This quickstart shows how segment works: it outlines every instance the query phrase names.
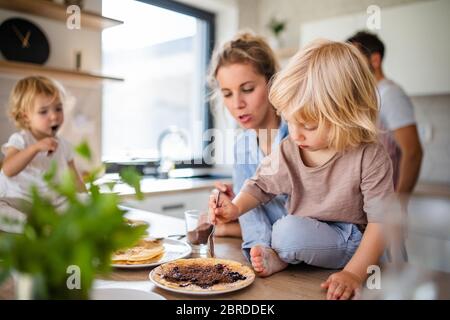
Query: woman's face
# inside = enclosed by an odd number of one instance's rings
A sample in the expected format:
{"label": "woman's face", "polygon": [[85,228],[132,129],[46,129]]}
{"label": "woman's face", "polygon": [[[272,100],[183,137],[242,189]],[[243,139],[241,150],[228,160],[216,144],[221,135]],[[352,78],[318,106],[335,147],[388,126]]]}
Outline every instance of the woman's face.
{"label": "woman's face", "polygon": [[230,113],[240,126],[246,129],[261,129],[266,128],[271,118],[276,116],[275,110],[272,107],[268,99],[268,89],[266,80],[264,76],[256,72],[251,64],[237,63],[220,67],[216,76],[224,101],[225,105]]}

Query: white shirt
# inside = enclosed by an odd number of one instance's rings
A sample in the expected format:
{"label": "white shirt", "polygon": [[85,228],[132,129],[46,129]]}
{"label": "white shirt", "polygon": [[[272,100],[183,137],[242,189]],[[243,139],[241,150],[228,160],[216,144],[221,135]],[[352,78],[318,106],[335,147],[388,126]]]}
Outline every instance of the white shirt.
{"label": "white shirt", "polygon": [[[45,195],[54,198],[42,176],[50,169],[52,161],[55,161],[57,166],[56,179],[60,178],[63,172],[69,169],[68,162],[72,160],[74,156],[72,147],[68,141],[61,137],[57,137],[58,143],[57,149],[49,155],[47,152],[39,152],[21,172],[12,177],[7,177],[1,170],[0,175],[0,197],[19,198],[27,200],[31,200],[31,194],[30,189],[33,184],[38,188],[40,195]],[[29,146],[38,142],[27,129],[23,131],[12,134],[6,144],[2,145],[1,150],[5,155],[7,147],[13,147],[19,150],[23,150]]]}
{"label": "white shirt", "polygon": [[380,112],[379,126],[381,130],[380,139],[381,142],[385,147],[391,159],[393,166],[394,185],[396,186],[398,181],[400,167],[401,151],[394,138],[394,131],[396,130],[416,123],[414,115],[414,108],[411,101],[401,87],[391,80],[387,79],[383,79],[378,84],[378,89],[380,96],[381,103]]}

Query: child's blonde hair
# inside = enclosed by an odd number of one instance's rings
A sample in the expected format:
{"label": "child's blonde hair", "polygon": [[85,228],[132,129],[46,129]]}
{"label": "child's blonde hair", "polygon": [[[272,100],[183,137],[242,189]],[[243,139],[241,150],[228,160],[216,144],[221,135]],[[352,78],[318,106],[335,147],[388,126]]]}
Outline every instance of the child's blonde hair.
{"label": "child's blonde hair", "polygon": [[317,123],[320,131],[329,126],[329,146],[338,151],[343,151],[349,148],[358,146],[363,143],[377,142],[377,129],[376,125],[378,110],[376,83],[369,69],[366,61],[357,48],[350,44],[325,40],[316,40],[295,55],[283,70],[274,77],[269,94],[269,99],[279,114],[288,121]]}
{"label": "child's blonde hair", "polygon": [[12,119],[17,127],[21,129],[29,129],[25,116],[29,112],[31,111],[34,106],[36,97],[39,95],[43,95],[47,97],[55,98],[59,99],[62,104],[65,95],[63,87],[58,83],[46,77],[40,76],[29,76],[18,81],[12,91],[9,100],[9,115]]}
{"label": "child's blonde hair", "polygon": [[248,31],[243,31],[236,34],[234,38],[216,49],[212,56],[208,74],[208,82],[209,86],[213,91],[217,91],[218,87],[216,77],[220,67],[237,63],[248,64],[252,65],[256,72],[264,76],[268,82],[278,70],[279,66],[274,53],[263,37],[255,35]]}

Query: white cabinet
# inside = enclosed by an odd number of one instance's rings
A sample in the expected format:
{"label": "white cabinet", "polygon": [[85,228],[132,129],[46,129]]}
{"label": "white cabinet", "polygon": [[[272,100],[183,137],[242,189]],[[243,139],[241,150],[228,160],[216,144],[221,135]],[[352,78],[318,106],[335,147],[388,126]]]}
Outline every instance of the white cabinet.
{"label": "white cabinet", "polygon": [[184,219],[184,211],[191,209],[207,210],[210,191],[209,189],[202,189],[198,190],[194,189],[193,190],[189,190],[177,192],[163,193],[158,193],[147,195],[143,201],[131,200],[127,200],[122,203],[123,205],[143,210],[167,215]]}
{"label": "white cabinet", "polygon": [[[409,95],[441,94],[450,92],[450,43],[448,33],[450,29],[450,0],[436,0],[434,1],[423,1],[396,6],[382,8],[380,12],[380,29],[372,31],[377,33],[386,46],[386,53],[384,63],[384,70],[387,77],[399,83]],[[358,30],[366,29],[366,22],[369,15],[363,12],[304,23],[301,26],[300,47],[319,37],[342,41],[346,39]]]}

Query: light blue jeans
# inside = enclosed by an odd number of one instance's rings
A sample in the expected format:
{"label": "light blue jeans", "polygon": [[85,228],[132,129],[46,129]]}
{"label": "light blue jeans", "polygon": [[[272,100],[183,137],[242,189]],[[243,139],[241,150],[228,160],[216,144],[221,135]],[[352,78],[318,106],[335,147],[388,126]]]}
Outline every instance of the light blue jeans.
{"label": "light blue jeans", "polygon": [[360,243],[362,235],[357,226],[351,223],[335,222],[323,222],[311,218],[288,215],[281,218],[274,223],[272,229],[271,247],[278,253],[280,259],[290,264],[295,264],[304,263],[315,266],[333,269],[340,269],[344,267],[354,254]]}

